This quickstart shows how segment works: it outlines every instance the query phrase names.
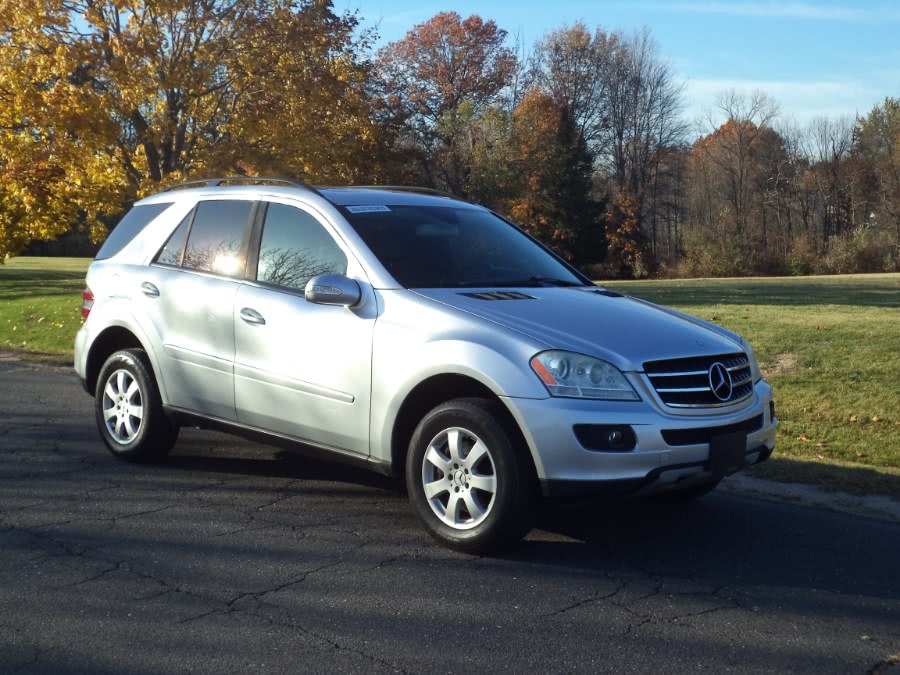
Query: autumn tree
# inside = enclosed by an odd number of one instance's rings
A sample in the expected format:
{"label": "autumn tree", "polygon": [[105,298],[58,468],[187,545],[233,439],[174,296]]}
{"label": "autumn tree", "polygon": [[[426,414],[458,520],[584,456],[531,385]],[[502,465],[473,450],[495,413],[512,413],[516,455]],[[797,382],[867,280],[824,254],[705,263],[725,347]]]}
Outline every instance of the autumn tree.
{"label": "autumn tree", "polygon": [[377,56],[378,87],[386,114],[403,119],[407,130],[418,142],[423,152],[424,172],[431,183],[440,184],[458,194],[463,194],[466,177],[460,150],[456,144],[461,116],[476,115],[484,107],[495,101],[507,84],[516,65],[516,56],[505,44],[507,34],[492,21],[485,21],[475,14],[463,20],[456,12],[443,12],[409,30],[405,37],[382,48]]}
{"label": "autumn tree", "polygon": [[617,35],[609,36],[598,27],[593,34],[582,21],[548,32],[535,46],[531,67],[533,80],[536,85],[569,110],[576,123],[577,130],[590,148],[598,141],[608,121],[608,94],[610,57],[619,39]]}
{"label": "autumn tree", "polygon": [[516,195],[504,205],[511,219],[555,249],[563,256],[578,263],[596,262],[602,259],[604,240],[600,216],[600,205],[592,197],[592,172],[591,159],[571,112],[548,95],[533,90],[523,97],[512,116],[512,142],[513,164],[518,181]]}
{"label": "autumn tree", "polygon": [[[748,97],[732,90],[721,94],[717,99],[716,106],[720,114],[724,114],[726,122],[695,143],[695,150],[703,155],[703,160],[707,165],[706,171],[714,170],[723,183],[722,187],[729,209],[728,216],[733,226],[733,233],[739,240],[743,239],[751,213],[753,194],[757,187],[757,173],[759,169],[757,151],[771,132],[771,124],[779,110],[778,105],[762,92],[756,91]],[[711,113],[707,123],[713,126]]]}
{"label": "autumn tree", "polygon": [[358,21],[351,15],[336,16],[329,2],[284,0],[186,0],[119,2],[115,0],[25,0],[0,4],[0,168],[6,178],[0,188],[0,255],[16,251],[31,239],[52,238],[82,220],[102,236],[104,218],[119,212],[128,201],[180,178],[203,174],[275,171],[311,179],[338,180],[360,174],[378,154],[379,130],[371,121],[364,85],[368,73],[358,54],[364,45],[353,35]]}

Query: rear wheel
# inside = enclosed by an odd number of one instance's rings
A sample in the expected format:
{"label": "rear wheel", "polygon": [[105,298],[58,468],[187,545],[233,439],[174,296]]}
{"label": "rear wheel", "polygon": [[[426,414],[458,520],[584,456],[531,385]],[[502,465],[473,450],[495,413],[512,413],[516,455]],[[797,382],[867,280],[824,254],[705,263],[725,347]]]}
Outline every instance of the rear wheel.
{"label": "rear wheel", "polygon": [[145,352],[136,348],[114,352],[107,360],[99,373],[95,395],[95,417],[101,437],[112,454],[128,461],[143,462],[158,460],[166,456],[177,438],[179,428],[164,415],[160,395]]}
{"label": "rear wheel", "polygon": [[485,552],[498,549],[518,541],[529,530],[535,498],[535,488],[530,465],[524,449],[516,447],[505,416],[497,403],[482,399],[456,399],[436,407],[423,418],[414,432],[407,457],[406,476],[410,499],[430,534],[448,547],[469,552]]}

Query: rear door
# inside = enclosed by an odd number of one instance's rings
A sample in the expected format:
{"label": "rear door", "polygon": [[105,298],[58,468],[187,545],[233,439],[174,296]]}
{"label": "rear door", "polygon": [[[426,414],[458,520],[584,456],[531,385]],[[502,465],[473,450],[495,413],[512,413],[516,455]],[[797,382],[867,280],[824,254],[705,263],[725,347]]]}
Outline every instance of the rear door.
{"label": "rear door", "polygon": [[[347,248],[334,236],[329,225],[310,210],[286,203],[261,204],[258,220],[261,232],[250,254],[247,282],[238,289],[235,304],[235,398],[239,422],[363,456],[369,453],[369,416],[372,336],[376,313],[375,296],[363,271]],[[312,304],[304,298],[304,287],[311,276],[327,273],[347,274],[362,286],[363,299],[355,308]]]}
{"label": "rear door", "polygon": [[169,405],[226,420],[236,420],[234,400],[234,343],[233,304],[244,270],[251,217],[256,203],[245,199],[214,199],[200,201],[175,230],[149,267],[141,285],[143,309],[140,313],[149,317],[163,351],[158,357]]}

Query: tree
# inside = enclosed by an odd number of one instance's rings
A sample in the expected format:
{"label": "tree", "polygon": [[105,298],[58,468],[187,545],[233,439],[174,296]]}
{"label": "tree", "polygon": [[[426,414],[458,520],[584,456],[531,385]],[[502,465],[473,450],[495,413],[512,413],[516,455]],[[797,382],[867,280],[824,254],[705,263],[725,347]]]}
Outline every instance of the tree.
{"label": "tree", "polygon": [[877,105],[866,117],[861,119],[856,130],[857,140],[857,151],[868,157],[872,163],[876,181],[878,215],[887,224],[893,223],[897,246],[900,246],[900,99],[886,98],[882,105]]}
{"label": "tree", "polygon": [[368,73],[358,54],[364,43],[354,38],[355,16],[334,14],[330,2],[319,0],[184,0],[120,2],[116,0],[28,0],[0,5],[0,166],[6,178],[0,188],[0,258],[35,238],[53,238],[81,220],[102,237],[105,221],[133,199],[181,178],[198,174],[275,172],[331,181],[363,172],[378,155],[379,130],[371,121],[364,86]]}
{"label": "tree", "polygon": [[567,108],[559,106],[550,96],[534,90],[524,96],[512,114],[513,164],[520,183],[515,196],[505,205],[511,218],[567,258],[578,263],[598,262],[604,256],[603,232],[599,217],[601,208],[591,197],[592,179],[591,159],[571,113]]}
{"label": "tree", "polygon": [[469,112],[477,114],[481,108],[494,102],[507,84],[516,66],[516,56],[505,45],[506,31],[499,29],[493,21],[485,21],[475,14],[463,20],[456,12],[444,12],[412,28],[403,39],[388,45],[378,52],[377,69],[383,108],[393,117],[402,119],[407,129],[417,140],[424,151],[424,171],[433,183],[441,183],[455,193],[463,194],[466,177],[459,150],[454,144],[459,123],[458,117],[465,103],[470,106]]}
{"label": "tree", "polygon": [[707,123],[715,129],[707,136],[697,141],[693,148],[704,156],[702,161],[710,163],[724,184],[724,193],[730,209],[729,214],[735,237],[742,242],[749,219],[759,166],[757,159],[757,150],[772,133],[770,125],[779,110],[777,104],[760,91],[753,92],[748,98],[732,90],[718,96],[716,106],[726,117],[726,122],[717,128],[712,123],[712,115],[708,117]]}
{"label": "tree", "polygon": [[599,28],[592,34],[583,22],[576,23],[547,33],[536,46],[532,61],[532,78],[535,84],[570,111],[580,134],[590,148],[599,138],[607,122],[607,115],[610,53],[615,49],[619,39],[618,35],[608,36]]}

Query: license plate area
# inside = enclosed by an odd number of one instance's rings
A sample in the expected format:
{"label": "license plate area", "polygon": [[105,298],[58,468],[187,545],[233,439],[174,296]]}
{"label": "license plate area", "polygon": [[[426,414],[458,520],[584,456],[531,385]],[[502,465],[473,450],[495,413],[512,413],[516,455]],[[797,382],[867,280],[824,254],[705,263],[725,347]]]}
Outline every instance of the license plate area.
{"label": "license plate area", "polygon": [[733,432],[712,436],[710,440],[709,469],[714,475],[719,477],[733,473],[744,466],[747,440],[747,434],[743,432]]}

